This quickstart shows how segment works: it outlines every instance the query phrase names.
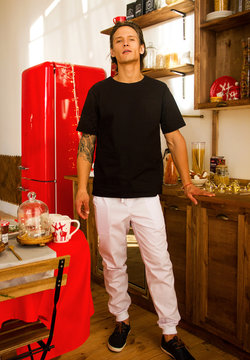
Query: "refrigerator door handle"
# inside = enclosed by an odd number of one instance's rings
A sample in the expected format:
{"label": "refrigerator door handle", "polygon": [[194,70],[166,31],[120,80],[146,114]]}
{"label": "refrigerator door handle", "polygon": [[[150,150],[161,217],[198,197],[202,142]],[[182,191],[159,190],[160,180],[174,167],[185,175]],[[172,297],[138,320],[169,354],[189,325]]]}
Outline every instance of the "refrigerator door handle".
{"label": "refrigerator door handle", "polygon": [[25,167],[21,165],[17,166],[19,170],[27,170],[30,168],[26,167]]}
{"label": "refrigerator door handle", "polygon": [[16,188],[18,189],[16,190],[21,191],[29,191],[29,189],[27,188],[25,188],[21,186],[20,186]]}

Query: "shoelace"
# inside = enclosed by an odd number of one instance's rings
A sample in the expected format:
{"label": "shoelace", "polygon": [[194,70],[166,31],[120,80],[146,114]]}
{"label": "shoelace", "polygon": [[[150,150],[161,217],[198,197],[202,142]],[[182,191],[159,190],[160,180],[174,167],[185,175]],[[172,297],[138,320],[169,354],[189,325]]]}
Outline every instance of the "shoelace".
{"label": "shoelace", "polygon": [[179,339],[176,335],[173,339],[173,341],[172,345],[177,349],[179,349],[185,347],[185,345],[181,339]]}
{"label": "shoelace", "polygon": [[117,332],[121,334],[121,333],[126,331],[126,329],[123,323],[121,322],[116,322],[115,332]]}

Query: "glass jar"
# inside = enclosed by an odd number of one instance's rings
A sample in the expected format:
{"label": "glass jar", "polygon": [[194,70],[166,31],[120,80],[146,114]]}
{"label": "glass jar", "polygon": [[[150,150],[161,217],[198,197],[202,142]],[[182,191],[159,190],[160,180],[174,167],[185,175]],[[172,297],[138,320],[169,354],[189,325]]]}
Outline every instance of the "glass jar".
{"label": "glass jar", "polygon": [[154,68],[155,68],[156,64],[156,48],[154,47],[152,42],[149,42],[149,45],[146,50],[147,50],[147,54],[144,60],[144,67],[149,69]]}
{"label": "glass jar", "polygon": [[1,224],[1,239],[2,243],[5,243],[3,244],[8,245],[8,236],[9,226],[9,222],[7,221],[1,221],[0,226]]}
{"label": "glass jar", "polygon": [[224,11],[229,9],[228,6],[228,0],[214,0],[214,11]]}
{"label": "glass jar", "polygon": [[250,10],[250,0],[245,0],[245,4],[244,2],[245,7],[244,10]]}
{"label": "glass jar", "polygon": [[202,174],[204,170],[205,152],[205,142],[192,142],[192,169],[195,174]]}
{"label": "glass jar", "polygon": [[214,181],[216,185],[222,184],[227,185],[229,184],[229,178],[228,169],[227,165],[217,165],[216,170],[216,172],[214,176]]}
{"label": "glass jar", "polygon": [[39,200],[36,200],[36,194],[33,192],[29,192],[27,196],[28,196],[28,200],[24,202],[19,206],[18,210],[17,215],[19,226],[19,237],[27,240],[31,239],[35,239],[49,236],[51,233],[50,229],[49,212],[47,205],[43,202]]}

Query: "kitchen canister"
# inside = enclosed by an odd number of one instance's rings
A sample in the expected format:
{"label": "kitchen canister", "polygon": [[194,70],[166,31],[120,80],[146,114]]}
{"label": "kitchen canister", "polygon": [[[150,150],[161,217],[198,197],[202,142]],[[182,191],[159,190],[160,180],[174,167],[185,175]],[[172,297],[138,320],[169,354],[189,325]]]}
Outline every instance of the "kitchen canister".
{"label": "kitchen canister", "polygon": [[214,0],[214,11],[224,11],[229,9],[228,7],[229,3],[228,5],[228,0]]}

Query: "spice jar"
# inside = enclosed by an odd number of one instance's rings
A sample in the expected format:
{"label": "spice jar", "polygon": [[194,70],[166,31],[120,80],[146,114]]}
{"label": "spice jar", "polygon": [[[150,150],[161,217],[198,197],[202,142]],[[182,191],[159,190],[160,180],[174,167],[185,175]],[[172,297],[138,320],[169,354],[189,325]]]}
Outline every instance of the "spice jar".
{"label": "spice jar", "polygon": [[9,222],[7,221],[1,221],[1,240],[6,246],[8,243],[8,236],[9,226]]}
{"label": "spice jar", "polygon": [[222,184],[227,185],[229,184],[229,180],[228,169],[227,165],[217,165],[216,170],[216,174],[214,176],[214,181],[216,185]]}

